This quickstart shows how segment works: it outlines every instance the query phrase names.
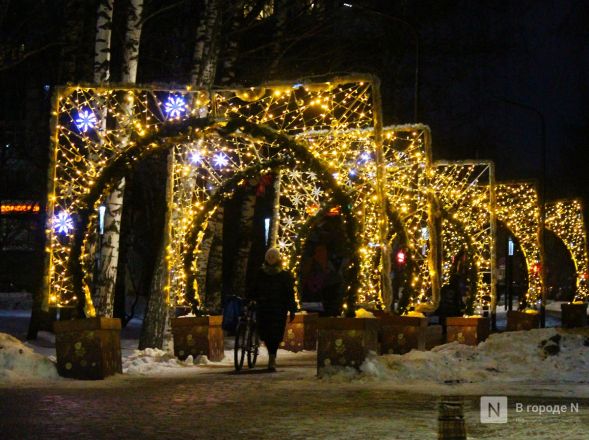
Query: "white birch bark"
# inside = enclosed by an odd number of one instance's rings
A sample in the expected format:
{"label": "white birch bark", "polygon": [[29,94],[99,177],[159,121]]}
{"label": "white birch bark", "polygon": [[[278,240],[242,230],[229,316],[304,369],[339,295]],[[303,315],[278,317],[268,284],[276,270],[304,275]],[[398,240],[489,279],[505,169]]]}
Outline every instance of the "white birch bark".
{"label": "white birch bark", "polygon": [[114,0],[99,0],[97,15],[94,64],[94,81],[96,84],[105,83],[110,80],[111,39]]}
{"label": "white birch bark", "polygon": [[127,19],[127,26],[123,56],[123,65],[121,81],[124,83],[136,83],[139,54],[139,50],[142,27],[141,19],[143,11],[143,0],[130,0],[129,5],[129,9]]}
{"label": "white birch bark", "polygon": [[218,56],[218,42],[221,23],[219,4],[219,0],[205,0],[205,10],[199,22],[196,32],[196,42],[193,57],[193,67],[191,71],[191,84],[196,88],[209,88],[213,84],[216,71]]}
{"label": "white birch bark", "polygon": [[[112,298],[116,276],[116,262],[118,258],[118,235],[114,241],[110,231],[117,226],[111,221],[123,210],[120,202],[116,200],[107,206],[108,214],[105,218],[104,229],[105,233],[100,242],[98,271],[96,276],[93,302],[99,316],[112,316]],[[99,84],[108,83],[110,76],[111,34],[114,0],[99,0],[97,15],[94,61],[94,83]],[[100,121],[102,132],[106,130],[106,118],[101,117]],[[105,109],[101,108],[101,113],[105,115]],[[117,193],[117,187],[113,192]]]}
{"label": "white birch bark", "polygon": [[[112,316],[114,305],[114,295],[118,265],[121,223],[124,198],[125,181],[123,178],[105,201],[106,208],[105,221],[105,232],[102,239],[101,257],[97,282],[98,314],[104,316]],[[122,77],[122,83],[135,83],[136,79],[139,53],[139,48],[142,24],[141,19],[143,8],[143,0],[130,0],[127,21],[127,26],[123,56]],[[128,113],[133,112],[133,106],[128,106],[123,110]],[[127,142],[124,138],[122,142]]]}
{"label": "white birch bark", "polygon": [[[219,0],[205,0],[204,4],[205,8],[196,30],[196,40],[190,79],[191,83],[195,89],[211,88],[215,79],[218,57],[221,20]],[[221,299],[222,285],[222,258],[223,224],[224,211],[221,205],[209,223],[209,230],[202,244],[197,263],[197,280],[200,298],[205,308],[215,308]]]}

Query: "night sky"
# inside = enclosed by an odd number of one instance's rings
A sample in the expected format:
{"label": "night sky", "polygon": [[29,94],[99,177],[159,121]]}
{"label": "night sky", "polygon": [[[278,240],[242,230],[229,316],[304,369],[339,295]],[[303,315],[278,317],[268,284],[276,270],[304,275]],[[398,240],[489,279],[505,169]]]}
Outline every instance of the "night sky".
{"label": "night sky", "polygon": [[[495,160],[498,179],[542,178],[542,118],[546,128],[546,190],[548,199],[589,195],[586,158],[587,138],[589,131],[588,115],[589,33],[586,25],[589,21],[589,3],[581,1],[541,1],[453,2],[452,13],[442,20],[431,18],[422,22],[423,56],[421,79],[424,83],[420,100],[421,120],[432,127],[435,157],[454,158],[490,158]],[[435,77],[447,78],[443,87],[430,87],[438,82]],[[424,15],[428,9],[419,8]]]}
{"label": "night sky", "polygon": [[[588,106],[589,96],[589,2],[581,0],[506,0],[485,1],[463,0],[351,0],[347,2],[334,1],[325,21],[319,26],[310,19],[294,21],[288,31],[290,50],[284,56],[275,78],[268,78],[268,49],[253,48],[267,43],[269,29],[262,26],[241,33],[241,57],[238,61],[238,83],[247,84],[273,79],[294,79],[315,74],[370,71],[381,78],[386,123],[414,122],[414,69],[419,65],[419,89],[418,120],[431,126],[435,158],[454,159],[478,158],[495,160],[498,179],[543,178],[541,120],[546,126],[546,189],[548,199],[581,196],[589,200],[589,181],[585,159],[586,140],[589,134]],[[0,121],[42,121],[49,118],[47,107],[32,108],[35,98],[46,107],[50,93],[44,88],[65,82],[60,76],[61,35],[64,26],[63,9],[69,3],[83,5],[84,34],[75,50],[80,62],[93,53],[95,1],[40,0],[36,1],[7,1],[0,17],[2,43]],[[187,83],[195,26],[201,6],[199,1],[181,1],[162,12],[170,3],[166,0],[145,0],[146,15],[150,16],[143,29],[138,82]],[[124,14],[115,11],[115,28],[113,32],[113,81],[117,80]],[[12,68],[7,53],[21,46],[33,54]],[[79,81],[89,81],[91,63],[78,68]],[[44,185],[39,177],[30,191],[33,198],[38,197]],[[40,141],[24,148],[41,151]],[[303,32],[305,25],[314,32]],[[417,42],[420,59],[415,56]]]}

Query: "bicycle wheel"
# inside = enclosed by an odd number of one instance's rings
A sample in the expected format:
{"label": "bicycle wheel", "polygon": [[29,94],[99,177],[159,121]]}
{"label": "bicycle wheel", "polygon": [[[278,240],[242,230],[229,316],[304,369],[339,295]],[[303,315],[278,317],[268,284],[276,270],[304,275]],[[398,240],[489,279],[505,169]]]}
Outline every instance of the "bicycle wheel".
{"label": "bicycle wheel", "polygon": [[234,366],[236,371],[240,371],[243,366],[246,352],[247,348],[247,326],[245,322],[241,321],[237,324],[235,340],[234,349]]}
{"label": "bicycle wheel", "polygon": [[250,328],[248,336],[248,351],[247,356],[248,364],[248,368],[254,368],[256,363],[259,352],[259,337],[258,333],[255,328]]}

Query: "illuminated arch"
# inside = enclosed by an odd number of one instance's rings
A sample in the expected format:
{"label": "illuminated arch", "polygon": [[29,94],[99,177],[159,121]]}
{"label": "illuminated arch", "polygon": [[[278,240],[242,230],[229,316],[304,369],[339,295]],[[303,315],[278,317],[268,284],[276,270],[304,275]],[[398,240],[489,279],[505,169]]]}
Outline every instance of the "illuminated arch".
{"label": "illuminated arch", "polygon": [[586,301],[589,299],[588,278],[588,268],[587,235],[583,215],[583,207],[580,200],[572,199],[560,200],[546,204],[546,212],[545,227],[555,233],[556,236],[562,240],[570,254],[576,271],[576,288],[575,301]]}
{"label": "illuminated arch", "polygon": [[[202,141],[210,147],[209,152],[217,147],[219,156],[208,156],[208,183],[226,181],[225,171],[232,175],[243,171],[255,164],[276,159],[284,153],[269,140],[261,141],[254,135],[241,132],[247,124],[257,127],[265,126],[289,138],[325,166],[338,188],[355,189],[355,182],[348,178],[348,166],[363,152],[352,139],[368,129],[379,133],[376,122],[380,117],[377,82],[372,77],[349,77],[311,84],[275,84],[254,89],[216,90],[211,93],[186,89],[160,89],[156,87],[114,88],[70,87],[58,89],[54,102],[54,118],[52,123],[53,157],[50,165],[47,237],[48,241],[45,304],[64,305],[73,302],[81,303],[82,270],[72,277],[72,262],[90,252],[88,226],[96,220],[95,212],[101,196],[117,179],[123,176],[126,168],[152,152],[172,148],[174,152],[172,171],[172,193],[171,248],[181,246],[183,237],[196,214],[182,215],[182,210],[194,205],[198,209],[215,189],[198,183],[191,188],[190,179],[182,179],[190,174],[198,157],[189,155],[198,151]],[[352,194],[352,210],[362,205],[364,190]],[[226,121],[244,119],[237,130],[221,129]],[[323,204],[326,198],[317,187],[316,200]],[[73,241],[79,249],[78,255],[71,255]],[[294,174],[287,167],[284,178],[293,178]],[[375,159],[378,154],[375,146],[370,153]],[[209,126],[195,127],[207,119]],[[369,216],[379,215],[378,210],[372,210]],[[156,143],[165,139],[165,146]]]}
{"label": "illuminated arch", "polygon": [[[186,298],[197,308],[198,304],[194,282],[196,278],[195,266],[194,262],[197,256],[200,243],[204,232],[202,226],[211,215],[214,208],[235,186],[237,182],[247,177],[260,173],[261,168],[272,169],[281,168],[286,177],[296,171],[297,165],[303,164],[303,170],[308,170],[315,174],[317,183],[326,188],[327,196],[324,200],[312,199],[320,203],[318,209],[326,209],[335,205],[339,206],[344,219],[344,223],[348,237],[353,245],[351,252],[350,279],[351,283],[348,287],[348,297],[347,306],[351,307],[355,299],[358,288],[357,273],[360,263],[359,259],[357,241],[358,223],[352,212],[353,200],[338,184],[331,171],[302,145],[290,137],[263,126],[259,126],[240,118],[231,120],[223,130],[223,134],[226,136],[238,130],[257,139],[263,139],[277,149],[285,153],[293,153],[292,158],[287,155],[273,163],[262,163],[251,171],[247,170],[242,175],[236,174],[208,199],[187,229],[187,233],[183,240],[184,246],[181,252],[184,260],[184,274],[186,274],[186,284],[179,290],[186,291]],[[293,228],[289,237],[281,233],[282,240],[289,239],[294,242],[304,229],[309,218],[314,218],[314,213],[308,212],[293,222]],[[301,257],[296,255],[294,246],[283,246],[279,245],[287,261],[292,261],[291,270],[296,271]],[[170,261],[175,253],[172,247],[168,255]]]}
{"label": "illuminated arch", "polygon": [[[475,264],[478,254],[478,250],[472,240],[471,236],[467,232],[464,225],[445,209],[441,209],[442,225],[442,259],[443,263],[442,270],[443,285],[449,283],[452,273],[458,273],[464,275],[468,293],[465,304],[466,308],[465,314],[473,314],[479,280],[477,265]],[[464,258],[464,268],[459,268],[458,258]]]}
{"label": "illuminated arch", "polygon": [[[462,226],[464,232],[470,238],[474,251],[474,263],[476,265],[477,283],[476,295],[473,306],[481,311],[494,311],[496,303],[496,293],[495,248],[496,232],[495,215],[494,164],[490,161],[461,161],[451,162],[437,161],[435,165],[435,176],[433,180],[433,187],[442,209],[454,220]],[[445,259],[444,266],[447,278],[450,265],[448,260],[460,252],[459,240],[452,239],[447,235],[453,232],[448,229],[442,229],[442,248]]]}
{"label": "illuminated arch", "polygon": [[432,165],[431,134],[428,126],[421,124],[408,124],[386,127],[383,132],[383,151],[386,170],[386,193],[388,205],[398,219],[398,225],[393,226],[393,233],[403,234],[413,263],[410,288],[412,292],[406,306],[421,311],[433,311],[438,307],[440,283],[440,264],[439,228],[436,218],[437,203],[431,189]]}
{"label": "illuminated arch", "polygon": [[541,262],[540,229],[541,231],[540,221],[541,213],[537,188],[535,182],[501,182],[496,185],[496,210],[497,220],[502,222],[517,240],[527,265],[528,281],[528,290],[525,294],[526,303],[534,304],[542,298],[542,278],[538,268]]}
{"label": "illuminated arch", "polygon": [[[229,179],[222,181],[220,186],[202,205],[183,236],[182,246],[178,249],[171,246],[168,251],[169,271],[176,273],[182,273],[174,262],[173,255],[181,255],[184,270],[180,280],[186,277],[186,282],[176,286],[176,294],[185,296],[196,309],[199,304],[194,287],[195,273],[192,269],[196,251],[202,239],[202,226],[210,217],[219,203],[232,192],[240,181],[259,175],[264,170],[270,170],[288,166],[291,172],[297,163],[304,163],[306,168],[317,173],[319,182],[331,192],[336,203],[340,206],[345,219],[346,228],[349,236],[354,244],[357,231],[357,223],[351,212],[352,200],[338,185],[329,170],[303,146],[287,136],[265,127],[258,126],[241,119],[230,119],[227,125],[216,129],[226,136],[239,128],[241,132],[269,142],[273,149],[280,150],[285,154],[275,158],[260,162],[232,175]],[[81,200],[75,221],[76,225],[69,257],[68,270],[72,277],[74,294],[81,299],[78,306],[83,309],[85,300],[84,292],[84,270],[80,260],[84,241],[88,233],[88,226],[96,204],[102,194],[122,178],[132,163],[137,163],[154,154],[177,146],[181,139],[196,134],[192,129],[215,128],[214,122],[206,119],[189,119],[179,123],[173,123],[162,132],[139,140],[121,156],[99,174],[90,192]],[[356,269],[359,265],[357,249],[353,248],[351,253],[352,257],[352,283],[349,287],[349,304],[355,297],[358,286],[356,280]],[[178,224],[172,223],[172,227],[181,228]],[[299,233],[300,225],[293,230]]]}

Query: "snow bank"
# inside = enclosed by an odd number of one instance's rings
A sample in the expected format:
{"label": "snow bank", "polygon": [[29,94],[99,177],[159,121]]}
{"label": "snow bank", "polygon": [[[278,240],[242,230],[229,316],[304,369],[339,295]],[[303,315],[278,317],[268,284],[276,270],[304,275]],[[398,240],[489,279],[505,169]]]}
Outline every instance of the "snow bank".
{"label": "snow bank", "polygon": [[360,309],[356,310],[356,317],[359,318],[375,318],[374,314],[373,313],[362,308],[358,308]]}
{"label": "snow bank", "polygon": [[[402,384],[427,381],[437,383],[521,382],[562,382],[585,383],[589,382],[589,339],[585,336],[569,333],[556,329],[540,329],[528,331],[510,332],[491,335],[489,339],[476,347],[464,345],[455,342],[437,347],[429,351],[412,351],[404,355],[370,356],[361,366],[362,376],[375,378]],[[349,378],[349,371],[343,371],[340,379]]]}
{"label": "snow bank", "polygon": [[58,378],[57,370],[55,364],[48,358],[34,352],[32,348],[28,347],[16,338],[5,333],[0,333],[0,382],[14,382],[35,379],[54,379]]}
{"label": "snow bank", "polygon": [[123,359],[123,373],[139,375],[146,375],[157,374],[165,372],[169,372],[174,369],[182,369],[192,367],[196,365],[205,365],[209,363],[207,356],[198,356],[194,359],[191,355],[184,361],[180,361],[171,353],[161,350],[148,348],[144,350],[135,350],[133,354]]}

